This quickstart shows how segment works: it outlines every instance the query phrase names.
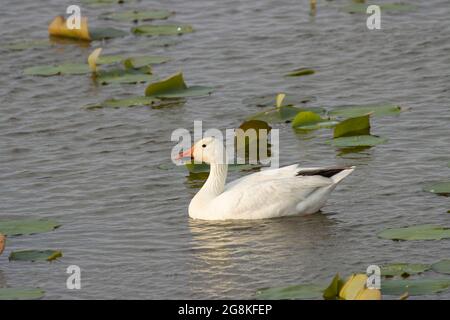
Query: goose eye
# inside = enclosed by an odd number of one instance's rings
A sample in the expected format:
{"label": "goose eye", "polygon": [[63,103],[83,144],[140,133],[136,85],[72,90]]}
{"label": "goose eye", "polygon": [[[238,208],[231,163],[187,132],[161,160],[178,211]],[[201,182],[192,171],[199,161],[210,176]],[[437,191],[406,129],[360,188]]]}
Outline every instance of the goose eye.
{"label": "goose eye", "polygon": [[206,146],[206,144],[203,144],[202,147],[205,148]]}

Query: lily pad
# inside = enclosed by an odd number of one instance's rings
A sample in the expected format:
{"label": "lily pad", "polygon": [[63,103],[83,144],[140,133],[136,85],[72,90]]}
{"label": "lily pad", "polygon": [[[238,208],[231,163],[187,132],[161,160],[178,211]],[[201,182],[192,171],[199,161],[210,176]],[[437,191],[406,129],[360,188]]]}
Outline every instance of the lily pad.
{"label": "lily pad", "polygon": [[296,77],[308,75],[314,74],[316,72],[312,69],[308,68],[300,68],[295,70],[294,70],[286,74],[285,76],[292,77]]}
{"label": "lily pad", "polygon": [[387,229],[379,233],[378,237],[386,239],[397,240],[439,240],[447,238],[450,238],[450,229],[446,227],[438,226],[436,225],[426,224],[424,225],[419,225],[407,227]]}
{"label": "lily pad", "polygon": [[372,135],[362,135],[362,136],[340,137],[341,138],[332,139],[331,142],[332,145],[338,148],[344,148],[365,147],[370,147],[375,146],[379,144],[386,143],[387,139]]}
{"label": "lily pad", "polygon": [[342,137],[359,136],[363,136],[370,135],[370,119],[368,114],[363,116],[357,117],[347,119],[339,123],[335,126],[334,131],[333,137],[334,139]]}
{"label": "lily pad", "polygon": [[62,252],[58,250],[22,250],[18,251],[14,251],[10,253],[9,260],[12,261],[33,261],[31,262],[40,261],[52,261],[57,259],[58,258],[62,257]]}
{"label": "lily pad", "polygon": [[120,21],[127,21],[134,22],[152,20],[159,20],[166,19],[172,15],[172,12],[165,10],[128,10],[130,11],[115,12],[101,15],[102,18]]}
{"label": "lily pad", "polygon": [[317,108],[302,108],[286,105],[288,106],[282,106],[278,108],[271,108],[254,114],[247,117],[246,120],[261,120],[270,123],[284,122],[288,122],[295,118],[298,113],[304,111],[310,111],[318,114],[322,113],[323,109]]}
{"label": "lily pad", "polygon": [[[411,11],[416,9],[417,8],[413,5],[404,3],[387,3],[383,4],[378,4],[382,12],[406,12]],[[342,9],[342,10],[348,13],[354,14],[355,13],[362,14],[366,14],[367,6],[368,8],[369,4],[361,3],[353,3],[346,6]]]}
{"label": "lily pad", "polygon": [[402,110],[401,106],[389,104],[383,104],[381,105],[369,105],[357,106],[359,105],[351,106],[345,106],[337,107],[330,111],[328,115],[343,117],[347,118],[364,116],[370,113],[371,115],[376,116],[380,116],[395,115],[399,114]]}
{"label": "lily pad", "polygon": [[183,78],[183,74],[180,72],[158,82],[153,83],[148,86],[145,91],[145,96],[151,96],[159,98],[175,98],[192,97],[208,95],[214,90],[210,87],[202,86],[194,86],[188,87],[185,83]]}
{"label": "lily pad", "polygon": [[81,0],[82,3],[94,6],[112,5],[117,4],[121,4],[134,2],[136,0]]}
{"label": "lily pad", "polygon": [[[248,106],[265,107],[276,107],[276,100],[279,95],[275,93],[266,95],[249,97],[243,99],[243,103]],[[300,96],[293,94],[286,94],[282,101],[282,106],[294,106],[298,104],[305,103],[316,100],[316,98],[312,96]],[[324,113],[325,109],[322,108],[321,109]],[[315,108],[318,110],[320,108]]]}
{"label": "lily pad", "polygon": [[45,294],[45,291],[38,288],[0,288],[0,300],[25,300],[38,299],[42,298]]}
{"label": "lily pad", "polygon": [[154,76],[148,71],[151,69],[140,70],[142,69],[128,69],[124,70],[120,69],[115,69],[107,71],[101,71],[95,76],[95,80],[103,85],[108,84],[117,84],[119,83],[124,84],[124,83],[128,84],[141,83],[150,81],[154,79]]}
{"label": "lily pad", "polygon": [[405,280],[389,280],[383,281],[381,286],[381,290],[384,295],[401,295],[407,292],[411,296],[424,295],[435,294],[447,290],[450,286],[450,279],[409,279]]}
{"label": "lily pad", "polygon": [[450,259],[445,259],[447,260],[442,260],[438,262],[433,264],[432,267],[433,270],[439,273],[450,274]]}
{"label": "lily pad", "polygon": [[296,129],[303,130],[312,130],[324,128],[330,128],[334,126],[339,123],[336,121],[331,121],[327,119],[323,119],[316,113],[309,111],[303,111],[298,113],[295,117],[292,122],[292,127]]}
{"label": "lily pad", "polygon": [[89,73],[90,71],[88,64],[84,63],[66,63],[61,65],[55,66],[51,65],[43,66],[37,66],[24,69],[24,74],[28,75],[41,76],[67,75],[79,75]]}
{"label": "lily pad", "polygon": [[424,272],[430,269],[431,267],[430,265],[426,264],[420,264],[398,263],[391,263],[393,264],[388,264],[381,266],[381,275],[386,276],[407,276]]}
{"label": "lily pad", "polygon": [[441,195],[450,195],[450,181],[447,181],[443,182],[439,182],[428,185],[423,188],[423,190],[428,192],[435,193]]}
{"label": "lily pad", "polygon": [[109,99],[97,104],[91,104],[84,107],[87,109],[108,108],[120,108],[124,107],[143,106],[148,106],[158,104],[162,100],[152,97],[138,96],[136,97],[132,97],[120,99]]}
{"label": "lily pad", "polygon": [[0,233],[8,236],[23,235],[28,235],[52,231],[60,226],[57,222],[53,220],[37,219],[20,219],[18,220],[0,220]]}
{"label": "lily pad", "polygon": [[124,60],[125,58],[121,55],[101,55],[103,56],[99,56],[96,62],[97,64],[101,65],[112,64],[120,62]]}
{"label": "lily pad", "polygon": [[133,68],[135,69],[150,65],[164,63],[170,61],[170,58],[163,56],[142,56],[138,57],[133,57],[123,60],[123,63],[126,68]]}
{"label": "lily pad", "polygon": [[189,25],[172,25],[168,24],[166,25],[143,25],[132,28],[131,32],[138,35],[155,36],[181,35],[186,33],[190,33],[195,30]]}
{"label": "lily pad", "polygon": [[321,298],[323,294],[324,290],[324,286],[315,284],[302,284],[298,285],[294,285],[286,287],[276,288],[267,288],[258,290],[256,294],[257,299],[275,300],[286,299],[308,299]]}
{"label": "lily pad", "polygon": [[129,33],[115,28],[107,27],[103,27],[105,28],[93,28],[89,29],[89,33],[91,40],[103,40],[121,37],[125,36]]}
{"label": "lily pad", "polygon": [[50,47],[51,45],[50,41],[47,39],[43,39],[41,40],[28,40],[16,41],[12,43],[9,43],[5,45],[2,45],[2,48],[7,50],[18,51],[29,49],[42,48],[46,47]]}

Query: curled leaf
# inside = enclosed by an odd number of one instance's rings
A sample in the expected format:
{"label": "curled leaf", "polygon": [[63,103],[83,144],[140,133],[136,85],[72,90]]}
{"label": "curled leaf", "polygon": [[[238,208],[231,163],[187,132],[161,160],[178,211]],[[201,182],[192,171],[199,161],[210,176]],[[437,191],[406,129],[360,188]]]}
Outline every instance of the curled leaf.
{"label": "curled leaf", "polygon": [[73,38],[75,39],[86,40],[88,41],[92,39],[89,33],[88,26],[87,17],[81,17],[80,25],[80,29],[69,29],[67,26],[67,20],[62,16],[56,16],[50,24],[48,28],[49,35],[53,36]]}
{"label": "curled leaf", "polygon": [[101,53],[102,49],[103,48],[97,48],[89,55],[88,60],[88,64],[91,70],[91,71],[95,73],[97,70],[97,61]]}

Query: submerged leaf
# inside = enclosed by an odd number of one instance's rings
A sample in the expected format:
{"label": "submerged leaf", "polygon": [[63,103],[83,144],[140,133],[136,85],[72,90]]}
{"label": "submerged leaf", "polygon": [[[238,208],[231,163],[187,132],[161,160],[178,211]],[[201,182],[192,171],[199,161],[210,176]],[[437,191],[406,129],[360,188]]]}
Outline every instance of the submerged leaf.
{"label": "submerged leaf", "polygon": [[377,234],[381,238],[395,240],[439,240],[447,238],[450,238],[450,229],[445,227],[427,224],[423,225],[419,225],[407,227],[387,229]]}
{"label": "submerged leaf", "polygon": [[24,74],[28,75],[41,76],[65,75],[79,75],[89,73],[90,71],[88,64],[84,63],[66,63],[59,65],[55,66],[51,65],[41,66],[29,67],[24,70]]}
{"label": "submerged leaf", "polygon": [[427,264],[419,264],[399,263],[391,263],[393,264],[388,264],[381,266],[381,275],[384,276],[407,276],[424,272],[430,269],[431,266]]}
{"label": "submerged leaf", "polygon": [[186,33],[190,33],[195,30],[189,25],[171,25],[143,25],[135,27],[131,29],[132,33],[140,35],[155,36],[181,35]]}
{"label": "submerged leaf", "polygon": [[170,58],[163,56],[141,56],[139,57],[134,57],[128,58],[123,61],[124,66],[127,68],[133,68],[135,69],[143,67],[149,65],[165,63],[165,62],[170,61]]}
{"label": "submerged leaf", "polygon": [[102,84],[112,84],[125,83],[130,84],[147,82],[153,80],[154,77],[151,73],[149,67],[144,69],[128,69],[124,70],[120,69],[116,69],[105,71],[101,71],[96,75],[95,80]]}
{"label": "submerged leaf", "polygon": [[291,77],[295,77],[309,75],[313,74],[316,72],[312,69],[308,68],[300,68],[295,70],[294,70],[286,74],[286,76]]}
{"label": "submerged leaf", "polygon": [[128,34],[128,33],[122,30],[117,29],[109,27],[103,27],[101,28],[91,28],[90,30],[90,34],[91,40],[102,40],[115,38],[122,37]]}
{"label": "submerged leaf", "polygon": [[435,193],[441,195],[450,195],[450,181],[447,181],[443,182],[439,182],[428,185],[423,188],[423,190],[428,192]]}
{"label": "submerged leaf", "polygon": [[51,46],[51,42],[47,39],[44,39],[40,40],[26,40],[16,41],[12,43],[9,43],[5,45],[2,45],[2,49],[17,51],[28,49],[42,48]]}
{"label": "submerged leaf", "polygon": [[295,118],[298,113],[302,111],[310,111],[319,114],[323,113],[323,109],[317,108],[301,108],[293,106],[282,106],[278,108],[267,109],[261,112],[256,113],[247,117],[246,120],[260,120],[265,121],[269,123],[284,122],[288,122]]}
{"label": "submerged leaf", "polygon": [[107,108],[118,108],[125,107],[142,106],[146,106],[158,104],[162,101],[154,97],[138,96],[136,97],[132,97],[120,99],[109,99],[97,104],[92,104],[85,107],[87,109],[94,109],[106,107]]}
{"label": "submerged leaf", "polygon": [[9,260],[12,261],[33,261],[31,262],[40,261],[52,261],[58,259],[56,258],[62,257],[62,252],[59,250],[22,250],[18,251],[14,251],[10,253]]}
{"label": "submerged leaf", "polygon": [[432,267],[433,270],[439,273],[450,274],[450,259],[445,259],[447,260],[442,260],[438,262],[433,264]]}
{"label": "submerged leaf", "polygon": [[299,285],[294,285],[286,287],[276,288],[267,288],[258,290],[256,294],[257,299],[275,300],[286,299],[310,299],[319,298],[323,295],[324,287],[323,285],[309,284]]}
{"label": "submerged leaf", "polygon": [[[378,4],[382,12],[403,12],[415,10],[417,8],[413,5],[404,3],[387,3],[383,4]],[[355,13],[362,14],[366,14],[367,8],[370,5],[363,3],[353,3],[344,7],[342,10],[346,12],[351,14]]]}
{"label": "submerged leaf", "polygon": [[[270,94],[266,95],[249,97],[243,99],[243,103],[249,106],[254,107],[252,106],[261,107],[274,107],[289,106],[293,106],[306,103],[315,100],[315,97],[304,97],[293,94],[277,93],[279,94],[273,93],[275,94]],[[325,111],[324,107],[319,110]],[[318,107],[314,109],[319,109]]]}
{"label": "submerged leaf", "polygon": [[450,286],[450,279],[408,279],[406,280],[389,280],[383,281],[381,289],[382,293],[386,295],[401,295],[407,292],[409,296],[420,295],[425,295],[438,293],[447,290]]}
{"label": "submerged leaf", "polygon": [[45,293],[46,292],[38,288],[0,288],[0,300],[24,300],[39,299],[43,297]]}
{"label": "submerged leaf", "polygon": [[199,96],[208,95],[214,90],[210,87],[200,86],[194,86],[188,87],[185,83],[183,78],[183,74],[180,72],[160,81],[151,84],[146,88],[145,93],[146,96],[151,96],[159,98],[175,98],[192,97]]}

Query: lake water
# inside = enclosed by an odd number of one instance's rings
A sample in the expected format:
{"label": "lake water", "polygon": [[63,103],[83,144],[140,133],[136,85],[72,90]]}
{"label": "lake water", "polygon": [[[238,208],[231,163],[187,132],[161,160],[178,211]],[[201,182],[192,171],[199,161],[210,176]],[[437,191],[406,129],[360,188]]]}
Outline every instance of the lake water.
{"label": "lake water", "polygon": [[[192,24],[196,32],[178,37],[165,37],[166,46],[152,38],[129,36],[86,47],[70,44],[19,51],[0,50],[0,214],[2,218],[49,218],[58,220],[63,226],[53,232],[9,239],[6,252],[0,257],[0,285],[44,288],[48,299],[213,298],[251,298],[258,288],[303,283],[329,281],[335,273],[364,272],[368,265],[395,262],[431,263],[450,256],[450,240],[396,242],[380,239],[375,235],[386,228],[427,223],[449,225],[449,198],[422,192],[424,183],[449,179],[450,127],[450,6],[447,0],[409,1],[419,8],[413,12],[382,15],[382,30],[367,30],[365,15],[351,15],[338,10],[346,1],[319,2],[316,17],[310,17],[308,1],[225,1],[215,0],[191,1],[159,0],[112,7],[80,7],[95,25],[106,25],[128,30],[131,24],[98,20],[99,13],[130,8],[166,8],[177,12],[169,21]],[[201,222],[188,219],[187,206],[203,181],[189,176],[185,169],[170,167],[171,133],[176,128],[193,129],[193,120],[203,120],[204,128],[235,128],[247,116],[262,109],[242,103],[247,97],[283,92],[314,98],[306,105],[330,108],[340,105],[391,102],[410,109],[398,116],[372,119],[372,133],[388,138],[389,142],[361,152],[342,155],[326,142],[331,136],[331,130],[316,131],[306,135],[295,134],[289,124],[280,124],[280,164],[285,165],[299,162],[302,166],[355,165],[358,169],[336,189],[323,212],[309,216],[246,222]],[[216,91],[209,97],[190,99],[182,106],[158,109],[147,107],[116,109],[84,110],[83,105],[126,94],[142,95],[146,84],[96,86],[88,76],[34,77],[22,75],[24,67],[70,61],[83,61],[94,47],[104,47],[104,54],[168,55],[173,61],[153,68],[161,78],[182,69],[187,83],[214,86]],[[2,0],[0,14],[0,44],[19,39],[46,39],[49,21],[75,1],[24,1]],[[54,263],[7,262],[9,251],[28,248],[61,249],[65,257]],[[82,290],[66,290],[66,267],[72,264],[82,267]],[[313,67],[316,75],[286,79],[282,74],[300,67]],[[426,298],[450,299],[448,292]],[[232,172],[228,181],[248,173]]]}

